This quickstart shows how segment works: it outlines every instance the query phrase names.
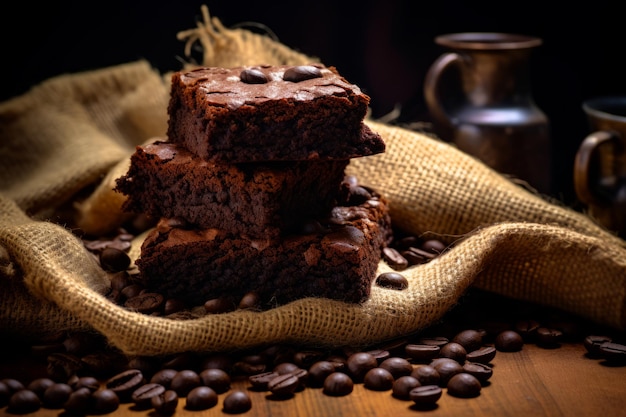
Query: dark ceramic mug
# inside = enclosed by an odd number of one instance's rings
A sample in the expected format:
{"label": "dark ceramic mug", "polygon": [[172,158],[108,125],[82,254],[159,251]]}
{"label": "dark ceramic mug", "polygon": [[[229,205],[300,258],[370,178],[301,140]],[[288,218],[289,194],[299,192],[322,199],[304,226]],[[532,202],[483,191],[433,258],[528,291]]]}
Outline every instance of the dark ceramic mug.
{"label": "dark ceramic mug", "polygon": [[585,101],[582,107],[587,116],[591,133],[583,139],[577,152],[574,165],[574,184],[577,197],[587,208],[589,214],[610,230],[616,232],[622,237],[626,236],[626,96],[614,96],[610,97],[599,97]]}

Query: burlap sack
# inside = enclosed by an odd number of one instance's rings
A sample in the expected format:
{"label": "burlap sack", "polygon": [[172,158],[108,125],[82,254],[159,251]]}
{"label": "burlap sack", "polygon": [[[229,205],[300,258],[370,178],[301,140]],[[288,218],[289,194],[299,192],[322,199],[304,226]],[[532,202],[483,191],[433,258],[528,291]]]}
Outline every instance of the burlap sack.
{"label": "burlap sack", "polygon": [[[164,134],[167,120],[168,76],[160,74],[145,62],[139,61],[101,70],[52,78],[19,97],[0,104],[0,332],[32,338],[61,330],[94,330],[104,335],[112,345],[129,354],[157,355],[186,351],[223,351],[279,342],[291,342],[317,346],[366,345],[424,329],[453,307],[470,286],[561,309],[606,326],[626,329],[626,242],[600,227],[584,215],[537,196],[446,143],[420,133],[368,119],[367,123],[384,138],[388,149],[381,155],[353,159],[347,171],[382,192],[390,201],[394,225],[413,233],[439,238],[455,245],[435,261],[403,271],[410,284],[403,292],[373,286],[371,298],[360,306],[323,299],[307,298],[263,312],[242,311],[183,320],[149,316],[128,311],[108,301],[103,295],[109,280],[69,227],[97,234],[113,230],[128,216],[120,211],[120,195],[112,191],[114,180],[124,172],[135,145]],[[190,43],[199,40],[204,48],[204,64],[220,66],[266,63],[301,63],[313,60],[267,37],[240,29],[226,29],[203,8],[205,19],[197,28],[180,35]],[[141,236],[130,251],[136,258]],[[381,261],[379,272],[391,270]]]}

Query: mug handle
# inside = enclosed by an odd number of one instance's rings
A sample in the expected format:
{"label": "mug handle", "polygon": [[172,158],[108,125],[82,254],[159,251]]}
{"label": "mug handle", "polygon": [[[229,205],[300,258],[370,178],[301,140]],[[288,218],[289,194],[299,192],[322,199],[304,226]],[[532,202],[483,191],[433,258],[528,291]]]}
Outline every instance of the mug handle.
{"label": "mug handle", "polygon": [[427,72],[424,83],[424,96],[427,107],[431,117],[434,123],[439,125],[446,130],[448,134],[452,132],[454,127],[450,117],[444,106],[444,95],[441,87],[446,83],[441,82],[443,75],[452,67],[459,64],[463,59],[460,54],[453,52],[441,54],[433,63]]}
{"label": "mug handle", "polygon": [[608,131],[598,131],[590,134],[583,140],[576,154],[574,164],[574,182],[575,192],[580,201],[587,205],[601,205],[609,203],[602,200],[589,184],[590,173],[590,165],[594,156],[600,148],[600,147],[617,140],[616,135]]}

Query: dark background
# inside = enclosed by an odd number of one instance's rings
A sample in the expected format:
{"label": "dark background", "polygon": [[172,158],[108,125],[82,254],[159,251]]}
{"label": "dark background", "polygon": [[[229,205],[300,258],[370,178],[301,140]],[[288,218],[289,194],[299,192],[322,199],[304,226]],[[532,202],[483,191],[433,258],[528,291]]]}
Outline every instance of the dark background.
{"label": "dark background", "polygon": [[40,4],[25,2],[12,3],[12,12],[2,12],[0,19],[3,77],[0,101],[25,92],[31,86],[55,75],[99,68],[144,59],[161,71],[178,70],[185,43],[176,39],[178,31],[193,28],[201,17],[200,6],[206,3],[212,16],[218,17],[226,27],[253,21],[266,26],[286,45],[337,67],[340,72],[370,95],[373,115],[379,117],[391,111],[395,105],[402,105],[403,117],[416,121],[428,121],[422,86],[428,67],[444,51],[433,43],[434,37],[445,33],[475,31],[519,33],[541,37],[544,43],[532,52],[531,81],[535,102],[550,118],[553,141],[554,196],[568,204],[575,203],[571,182],[572,163],[577,147],[587,132],[587,123],[581,108],[582,101],[595,96],[626,93],[626,33],[621,12],[607,0],[557,6],[553,2],[533,0],[522,2],[474,2],[455,0],[412,1],[408,0],[368,0],[355,3],[326,0],[304,2],[279,0],[267,1],[127,1],[112,0],[105,2],[47,2]]}

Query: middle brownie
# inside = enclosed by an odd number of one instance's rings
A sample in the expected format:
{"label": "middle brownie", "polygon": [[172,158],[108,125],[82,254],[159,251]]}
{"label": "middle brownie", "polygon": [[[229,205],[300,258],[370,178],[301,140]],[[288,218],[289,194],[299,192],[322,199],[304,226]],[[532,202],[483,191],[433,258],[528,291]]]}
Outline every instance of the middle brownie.
{"label": "middle brownie", "polygon": [[349,160],[285,162],[242,164],[223,164],[205,161],[190,152],[183,147],[163,140],[158,140],[151,144],[138,147],[132,156],[129,171],[116,181],[116,190],[128,196],[122,209],[131,212],[144,213],[157,218],[177,218],[200,228],[218,228],[228,232],[253,237],[275,238],[289,233],[309,219],[326,215],[336,202]]}

